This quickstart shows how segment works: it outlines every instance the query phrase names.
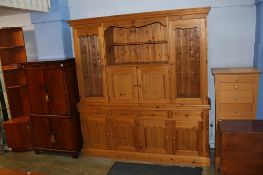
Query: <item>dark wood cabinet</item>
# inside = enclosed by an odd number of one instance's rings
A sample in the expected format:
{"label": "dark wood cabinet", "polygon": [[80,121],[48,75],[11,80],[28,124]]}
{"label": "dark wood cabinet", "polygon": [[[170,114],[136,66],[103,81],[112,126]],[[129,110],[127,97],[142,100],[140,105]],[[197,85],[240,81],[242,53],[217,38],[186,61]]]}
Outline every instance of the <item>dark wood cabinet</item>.
{"label": "dark wood cabinet", "polygon": [[26,49],[25,47],[22,27],[13,27],[9,28],[0,28],[0,60],[4,79],[7,98],[8,102],[8,106],[10,110],[9,120],[5,121],[4,125],[8,146],[14,151],[25,151],[33,149],[33,144],[31,132],[30,121],[28,114],[29,114],[30,108],[28,97],[26,77],[23,68],[23,63],[27,61]]}
{"label": "dark wood cabinet", "polygon": [[29,99],[31,107],[30,119],[31,118],[36,154],[46,150],[71,153],[73,157],[77,157],[79,151],[82,146],[82,142],[81,135],[79,117],[76,105],[79,101],[77,84],[76,79],[75,66],[73,58],[68,60],[52,61],[29,62],[25,65],[25,69],[28,85]]}

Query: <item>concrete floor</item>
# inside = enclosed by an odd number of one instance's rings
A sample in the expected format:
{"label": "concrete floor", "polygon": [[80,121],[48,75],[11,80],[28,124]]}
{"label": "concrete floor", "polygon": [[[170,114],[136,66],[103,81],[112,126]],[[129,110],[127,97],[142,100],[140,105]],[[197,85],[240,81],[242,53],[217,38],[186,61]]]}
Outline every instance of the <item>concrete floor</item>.
{"label": "concrete floor", "polygon": [[[21,153],[7,152],[0,155],[0,168],[6,168],[28,172],[36,172],[43,173],[49,175],[106,175],[108,171],[111,167],[115,161],[121,161],[119,160],[115,160],[108,158],[88,156],[80,155],[78,159],[72,159],[70,156],[62,154],[58,155],[59,154],[43,154],[37,155],[33,152],[23,152]],[[214,166],[203,169],[203,175],[216,175],[214,170]],[[214,160],[212,156],[211,162],[213,163]],[[212,150],[211,154],[214,155]]]}

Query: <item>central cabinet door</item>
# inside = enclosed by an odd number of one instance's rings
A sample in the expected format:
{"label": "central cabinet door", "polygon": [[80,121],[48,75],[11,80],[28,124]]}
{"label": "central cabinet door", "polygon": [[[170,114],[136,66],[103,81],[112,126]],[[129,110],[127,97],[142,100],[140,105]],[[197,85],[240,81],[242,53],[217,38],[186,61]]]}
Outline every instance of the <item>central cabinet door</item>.
{"label": "central cabinet door", "polygon": [[137,121],[134,117],[130,117],[124,116],[126,117],[121,116],[123,117],[115,117],[110,119],[111,130],[112,142],[112,146],[113,150],[128,151],[136,151],[138,142],[137,140],[138,136]]}
{"label": "central cabinet door", "polygon": [[155,112],[149,111],[143,111],[142,113],[141,111],[140,127],[140,131],[141,137],[140,141],[141,145],[140,146],[143,152],[154,153],[162,153],[160,154],[168,153],[170,148],[169,147],[169,143],[170,143],[169,139],[170,133],[170,124],[169,120],[167,120],[168,116],[168,112],[163,112],[153,111]]}
{"label": "central cabinet door", "polygon": [[110,102],[116,103],[120,102],[127,103],[134,103],[138,102],[138,90],[136,87],[138,86],[137,79],[137,72],[136,67],[130,66],[125,66],[121,67],[110,67],[108,71],[108,85],[110,98]]}
{"label": "central cabinet door", "polygon": [[159,65],[157,66],[142,66],[137,69],[138,75],[138,83],[141,87],[139,90],[139,101],[142,103],[168,103],[169,101],[169,66],[165,65]]}

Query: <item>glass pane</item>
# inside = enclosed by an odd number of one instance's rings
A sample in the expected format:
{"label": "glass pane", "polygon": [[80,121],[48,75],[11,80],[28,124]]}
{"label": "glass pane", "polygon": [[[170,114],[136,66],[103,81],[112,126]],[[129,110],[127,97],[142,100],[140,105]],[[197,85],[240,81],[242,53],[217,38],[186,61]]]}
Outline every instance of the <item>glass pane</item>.
{"label": "glass pane", "polygon": [[176,73],[177,97],[182,98],[199,98],[200,96],[200,30],[196,27],[194,28],[180,28],[176,29]]}
{"label": "glass pane", "polygon": [[100,61],[101,60],[99,43],[98,42],[98,38],[95,34],[91,36],[82,36],[79,38],[80,44],[81,61],[82,65],[83,82],[84,86],[85,94],[86,97],[99,97],[103,96],[102,77],[102,69]]}

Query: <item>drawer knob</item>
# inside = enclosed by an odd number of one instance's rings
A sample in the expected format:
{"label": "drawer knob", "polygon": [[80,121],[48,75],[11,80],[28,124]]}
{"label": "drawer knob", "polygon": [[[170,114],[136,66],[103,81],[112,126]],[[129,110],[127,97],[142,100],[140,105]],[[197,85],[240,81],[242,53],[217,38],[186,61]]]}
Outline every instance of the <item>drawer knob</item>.
{"label": "drawer knob", "polygon": [[239,98],[237,96],[233,98],[236,100]]}
{"label": "drawer knob", "polygon": [[240,79],[236,78],[236,82],[240,81],[238,80]]}
{"label": "drawer knob", "polygon": [[238,89],[238,86],[236,84],[235,89]]}
{"label": "drawer knob", "polygon": [[239,111],[238,110],[234,110],[234,113],[238,113]]}

